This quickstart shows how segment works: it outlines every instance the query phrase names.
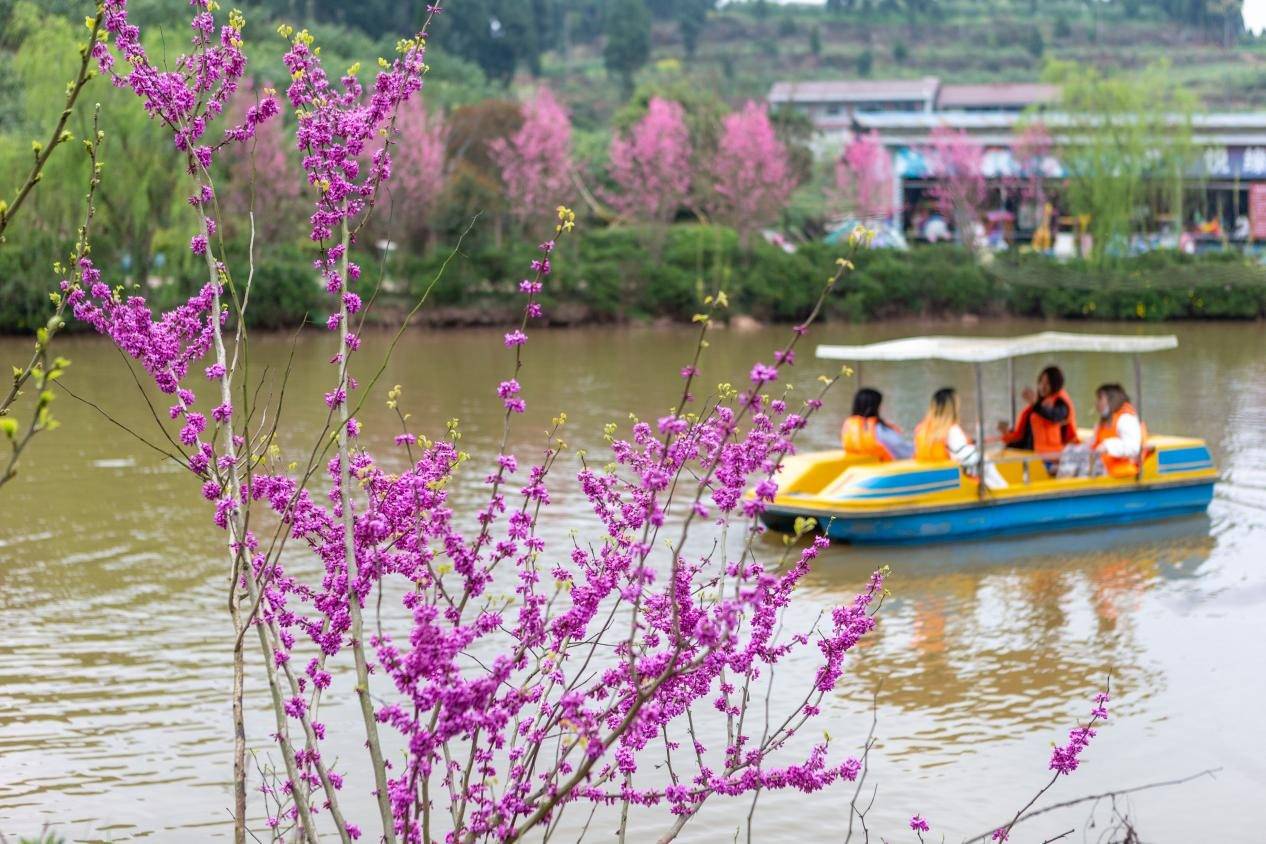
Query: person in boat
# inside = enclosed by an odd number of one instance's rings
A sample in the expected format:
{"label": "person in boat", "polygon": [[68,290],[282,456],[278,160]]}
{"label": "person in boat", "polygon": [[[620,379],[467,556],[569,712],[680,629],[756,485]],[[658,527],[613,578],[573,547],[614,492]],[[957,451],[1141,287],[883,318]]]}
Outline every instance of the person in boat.
{"label": "person in boat", "polygon": [[1146,431],[1126,392],[1118,383],[1106,383],[1096,389],[1096,407],[1099,417],[1092,442],[1088,445],[1068,445],[1062,455],[1059,477],[1070,477],[1105,474],[1120,478],[1133,477],[1138,474]]}
{"label": "person in boat", "polygon": [[1026,386],[1021,395],[1026,405],[1011,427],[1000,421],[997,426],[1003,442],[1007,447],[1031,451],[1054,458],[1047,461],[1047,468],[1053,473],[1058,463],[1058,456],[1069,443],[1079,443],[1074,405],[1064,388],[1064,375],[1057,366],[1049,366],[1040,372],[1035,389]]}
{"label": "person in boat", "polygon": [[[974,476],[980,466],[980,452],[961,427],[959,419],[959,400],[956,390],[946,387],[935,392],[931,400],[927,413],[914,432],[914,456],[917,461],[934,462],[954,460],[970,474]],[[993,464],[986,462],[984,466],[984,482],[988,488],[1005,488],[1007,483]]]}
{"label": "person in boat", "polygon": [[880,411],[883,396],[879,391],[871,388],[860,388],[854,396],[851,415],[844,421],[841,431],[841,444],[847,456],[871,456],[882,462],[911,458],[914,446],[904,438],[899,427],[882,418]]}

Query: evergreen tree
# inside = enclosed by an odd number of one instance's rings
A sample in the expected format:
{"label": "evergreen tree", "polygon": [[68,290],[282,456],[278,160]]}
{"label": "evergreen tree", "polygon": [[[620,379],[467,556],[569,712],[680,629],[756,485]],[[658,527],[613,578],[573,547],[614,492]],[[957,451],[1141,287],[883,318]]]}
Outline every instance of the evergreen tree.
{"label": "evergreen tree", "polygon": [[651,16],[643,0],[612,0],[608,10],[605,25],[606,43],[603,54],[605,67],[609,73],[619,78],[626,95],[633,90],[633,76],[647,62],[650,52]]}
{"label": "evergreen tree", "polygon": [[673,6],[673,11],[687,57],[693,57],[697,48],[699,37],[706,24],[707,15],[715,6],[715,0],[678,0]]}

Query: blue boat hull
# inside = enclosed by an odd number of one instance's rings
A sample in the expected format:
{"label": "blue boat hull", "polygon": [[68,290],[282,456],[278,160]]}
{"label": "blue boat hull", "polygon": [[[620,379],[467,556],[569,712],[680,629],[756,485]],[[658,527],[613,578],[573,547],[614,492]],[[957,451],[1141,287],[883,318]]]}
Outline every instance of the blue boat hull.
{"label": "blue boat hull", "polygon": [[1214,481],[1185,484],[1170,484],[1123,490],[1114,490],[1029,500],[985,501],[973,505],[858,516],[844,514],[838,515],[770,508],[763,516],[765,523],[775,529],[789,530],[796,516],[813,516],[830,539],[857,544],[916,544],[1021,533],[1124,524],[1168,518],[1205,511],[1212,498]]}

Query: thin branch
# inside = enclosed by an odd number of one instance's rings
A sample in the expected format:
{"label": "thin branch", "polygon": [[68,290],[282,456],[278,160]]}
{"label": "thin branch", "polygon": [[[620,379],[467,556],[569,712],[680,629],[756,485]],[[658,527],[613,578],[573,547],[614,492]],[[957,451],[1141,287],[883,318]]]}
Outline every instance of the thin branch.
{"label": "thin branch", "polygon": [[[1206,776],[1212,777],[1223,769],[1218,767],[1204,770],[1197,773],[1177,779],[1156,782],[1130,788],[1110,791],[1051,804],[1021,815],[1013,825],[1049,812],[1093,801],[1097,801],[1127,795],[1158,788],[1171,787],[1184,784]],[[987,840],[993,835],[994,829],[967,840],[964,844],[972,844]]]}

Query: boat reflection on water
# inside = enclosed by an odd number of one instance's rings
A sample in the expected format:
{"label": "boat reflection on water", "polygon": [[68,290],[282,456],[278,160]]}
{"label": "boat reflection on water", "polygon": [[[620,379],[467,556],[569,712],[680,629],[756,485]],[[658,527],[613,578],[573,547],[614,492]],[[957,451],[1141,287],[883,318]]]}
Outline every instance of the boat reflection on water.
{"label": "boat reflection on water", "polygon": [[890,566],[889,596],[880,613],[880,624],[862,643],[838,692],[848,701],[868,706],[877,690],[891,730],[887,752],[896,759],[934,744],[968,753],[976,742],[1005,738],[1015,728],[1044,728],[1066,722],[1071,703],[1101,688],[1110,675],[1113,690],[1138,700],[1164,688],[1165,668],[1149,656],[1139,631],[1147,592],[1185,589],[1183,582],[1197,577],[1216,546],[1208,516],[1200,515],[1162,523],[1005,540],[893,549],[833,546],[824,551],[803,583],[807,593],[826,605],[849,599],[874,569]]}

